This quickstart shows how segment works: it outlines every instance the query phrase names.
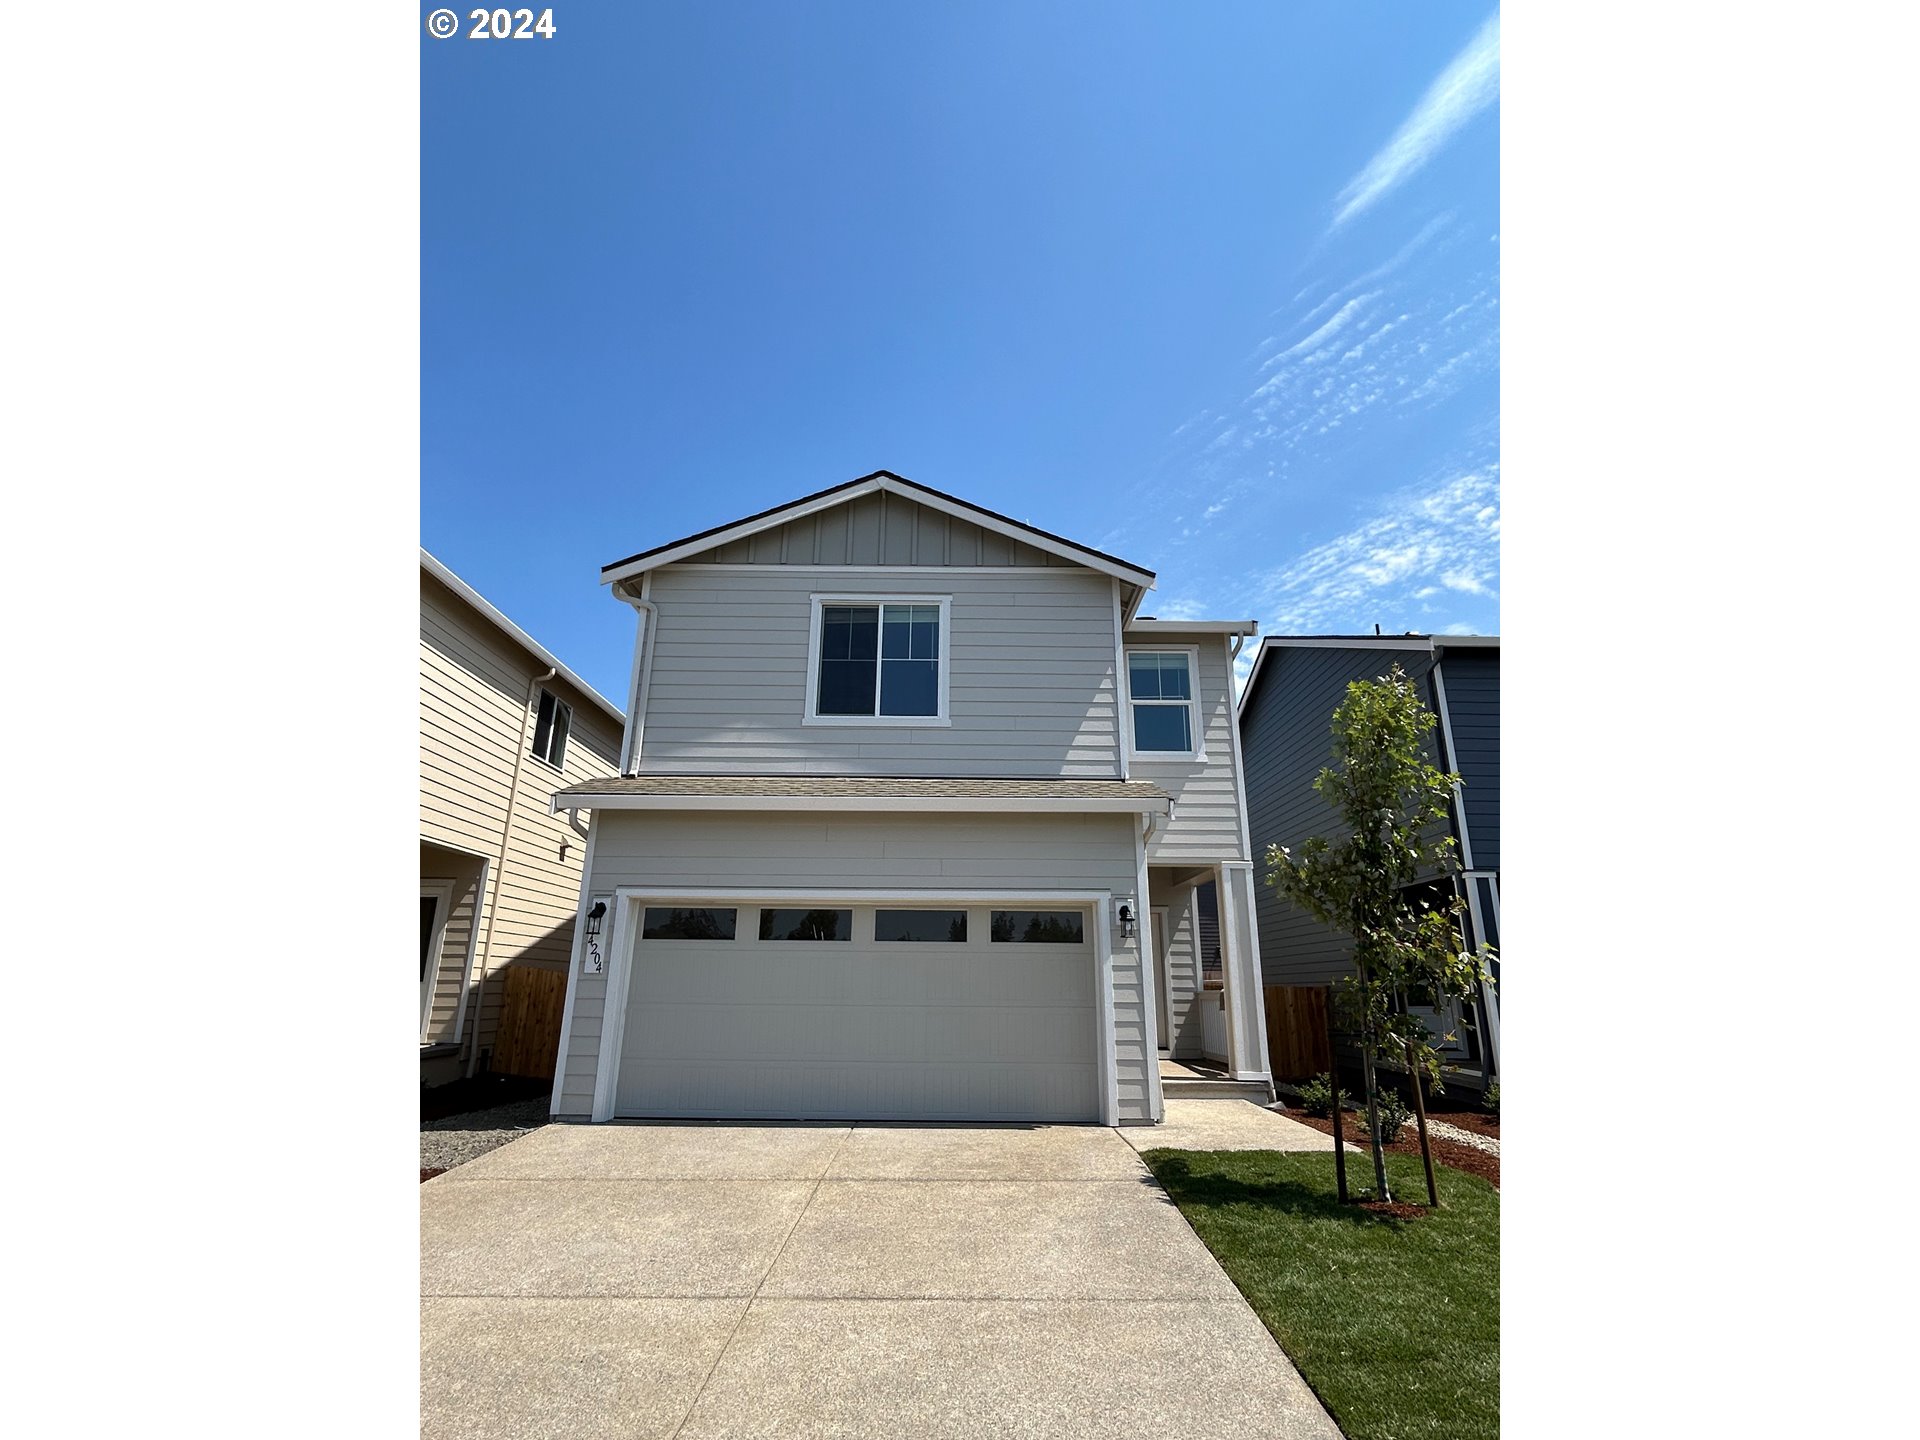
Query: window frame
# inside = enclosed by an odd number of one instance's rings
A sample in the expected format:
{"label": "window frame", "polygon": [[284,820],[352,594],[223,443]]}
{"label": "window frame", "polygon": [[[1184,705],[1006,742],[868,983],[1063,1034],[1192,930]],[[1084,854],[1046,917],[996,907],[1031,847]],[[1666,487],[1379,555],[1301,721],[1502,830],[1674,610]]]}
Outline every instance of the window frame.
{"label": "window frame", "polygon": [[[1123,660],[1127,668],[1120,678],[1121,691],[1127,707],[1124,732],[1129,758],[1142,761],[1204,762],[1208,759],[1201,708],[1200,648],[1196,645],[1158,644],[1123,646]],[[1190,696],[1186,701],[1149,699],[1136,701],[1131,694],[1131,657],[1136,654],[1181,655],[1188,659]],[[1170,708],[1182,704],[1188,708],[1192,749],[1184,751],[1143,750],[1135,743],[1134,705],[1143,705]]]}
{"label": "window frame", "polygon": [[[949,707],[951,672],[951,595],[880,593],[816,593],[810,594],[811,614],[802,724],[820,726],[933,728],[951,726]],[[844,605],[886,606],[891,605],[937,605],[939,609],[936,698],[937,708],[934,715],[823,715],[817,712],[823,642],[824,611],[827,607]],[[876,657],[876,709],[879,703],[878,688],[882,655]],[[884,607],[879,622],[884,649]]]}
{"label": "window frame", "polygon": [[[567,746],[572,734],[571,726],[573,707],[554,691],[543,685],[534,704],[532,733],[529,739],[528,757],[557,772],[564,773],[564,763]],[[552,729],[556,727],[561,729],[560,758],[556,761],[539,752],[539,719],[542,702],[549,699],[554,704],[554,718],[548,734],[549,750],[551,750]]]}

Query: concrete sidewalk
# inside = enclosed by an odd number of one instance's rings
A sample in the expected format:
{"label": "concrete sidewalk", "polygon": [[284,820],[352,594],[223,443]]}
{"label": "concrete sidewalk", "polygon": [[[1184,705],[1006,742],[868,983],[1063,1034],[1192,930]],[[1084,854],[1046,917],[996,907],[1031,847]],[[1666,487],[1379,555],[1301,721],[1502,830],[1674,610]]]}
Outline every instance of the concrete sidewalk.
{"label": "concrete sidewalk", "polygon": [[979,1127],[616,1125],[547,1127],[422,1186],[422,1435],[453,1437],[1019,1436],[1102,1437],[1139,1428],[1222,1437],[1339,1437],[1338,1429],[1139,1160],[1126,1135],[1091,1126]]}

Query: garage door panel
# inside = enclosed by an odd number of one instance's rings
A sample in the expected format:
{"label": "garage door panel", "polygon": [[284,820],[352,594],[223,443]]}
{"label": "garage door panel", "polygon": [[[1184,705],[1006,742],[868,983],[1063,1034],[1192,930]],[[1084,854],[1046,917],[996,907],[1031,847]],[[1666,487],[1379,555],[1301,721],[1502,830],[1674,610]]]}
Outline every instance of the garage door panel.
{"label": "garage door panel", "polygon": [[[973,1120],[1090,1120],[1100,1115],[1093,953],[1090,944],[993,945],[977,905],[969,943],[876,942],[871,910],[857,910],[850,941],[759,941],[757,906],[741,906],[734,941],[637,940],[632,954],[625,1038],[618,1078],[615,1113],[639,1116]],[[845,909],[824,895],[817,906]]]}

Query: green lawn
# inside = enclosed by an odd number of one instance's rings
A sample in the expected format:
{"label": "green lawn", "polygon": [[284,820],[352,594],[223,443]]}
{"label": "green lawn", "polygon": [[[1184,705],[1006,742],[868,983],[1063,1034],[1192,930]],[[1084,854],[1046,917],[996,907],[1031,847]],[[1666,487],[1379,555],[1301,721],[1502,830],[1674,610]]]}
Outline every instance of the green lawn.
{"label": "green lawn", "polygon": [[[1436,1166],[1442,1208],[1418,1219],[1398,1222],[1337,1203],[1332,1154],[1179,1151],[1150,1149],[1142,1157],[1351,1440],[1496,1437],[1499,1429],[1498,1191],[1475,1177]],[[1418,1158],[1387,1156],[1395,1199],[1424,1202],[1426,1191]],[[1347,1164],[1350,1187],[1371,1186],[1370,1161],[1354,1155]]]}

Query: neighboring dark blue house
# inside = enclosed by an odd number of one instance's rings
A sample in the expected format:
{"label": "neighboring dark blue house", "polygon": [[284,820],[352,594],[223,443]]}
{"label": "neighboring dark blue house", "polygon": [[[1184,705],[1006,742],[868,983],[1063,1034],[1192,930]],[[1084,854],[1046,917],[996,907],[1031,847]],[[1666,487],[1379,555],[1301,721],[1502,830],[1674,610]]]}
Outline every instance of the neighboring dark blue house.
{"label": "neighboring dark blue house", "polygon": [[[1463,783],[1450,820],[1464,873],[1455,883],[1468,899],[1469,940],[1499,946],[1499,642],[1498,637],[1408,636],[1268,636],[1262,642],[1237,710],[1249,817],[1257,869],[1264,881],[1266,847],[1276,843],[1292,847],[1317,834],[1336,838],[1343,832],[1336,814],[1312,786],[1319,771],[1331,763],[1331,717],[1350,682],[1382,677],[1397,661],[1440,720],[1433,733],[1436,763],[1460,774]],[[1258,888],[1259,945],[1265,985],[1321,985],[1352,971],[1348,941],[1262,884]],[[1429,1013],[1438,1030],[1458,1033],[1448,1055],[1462,1084],[1475,1089],[1499,1073],[1499,1004],[1496,984],[1463,1014]]]}

